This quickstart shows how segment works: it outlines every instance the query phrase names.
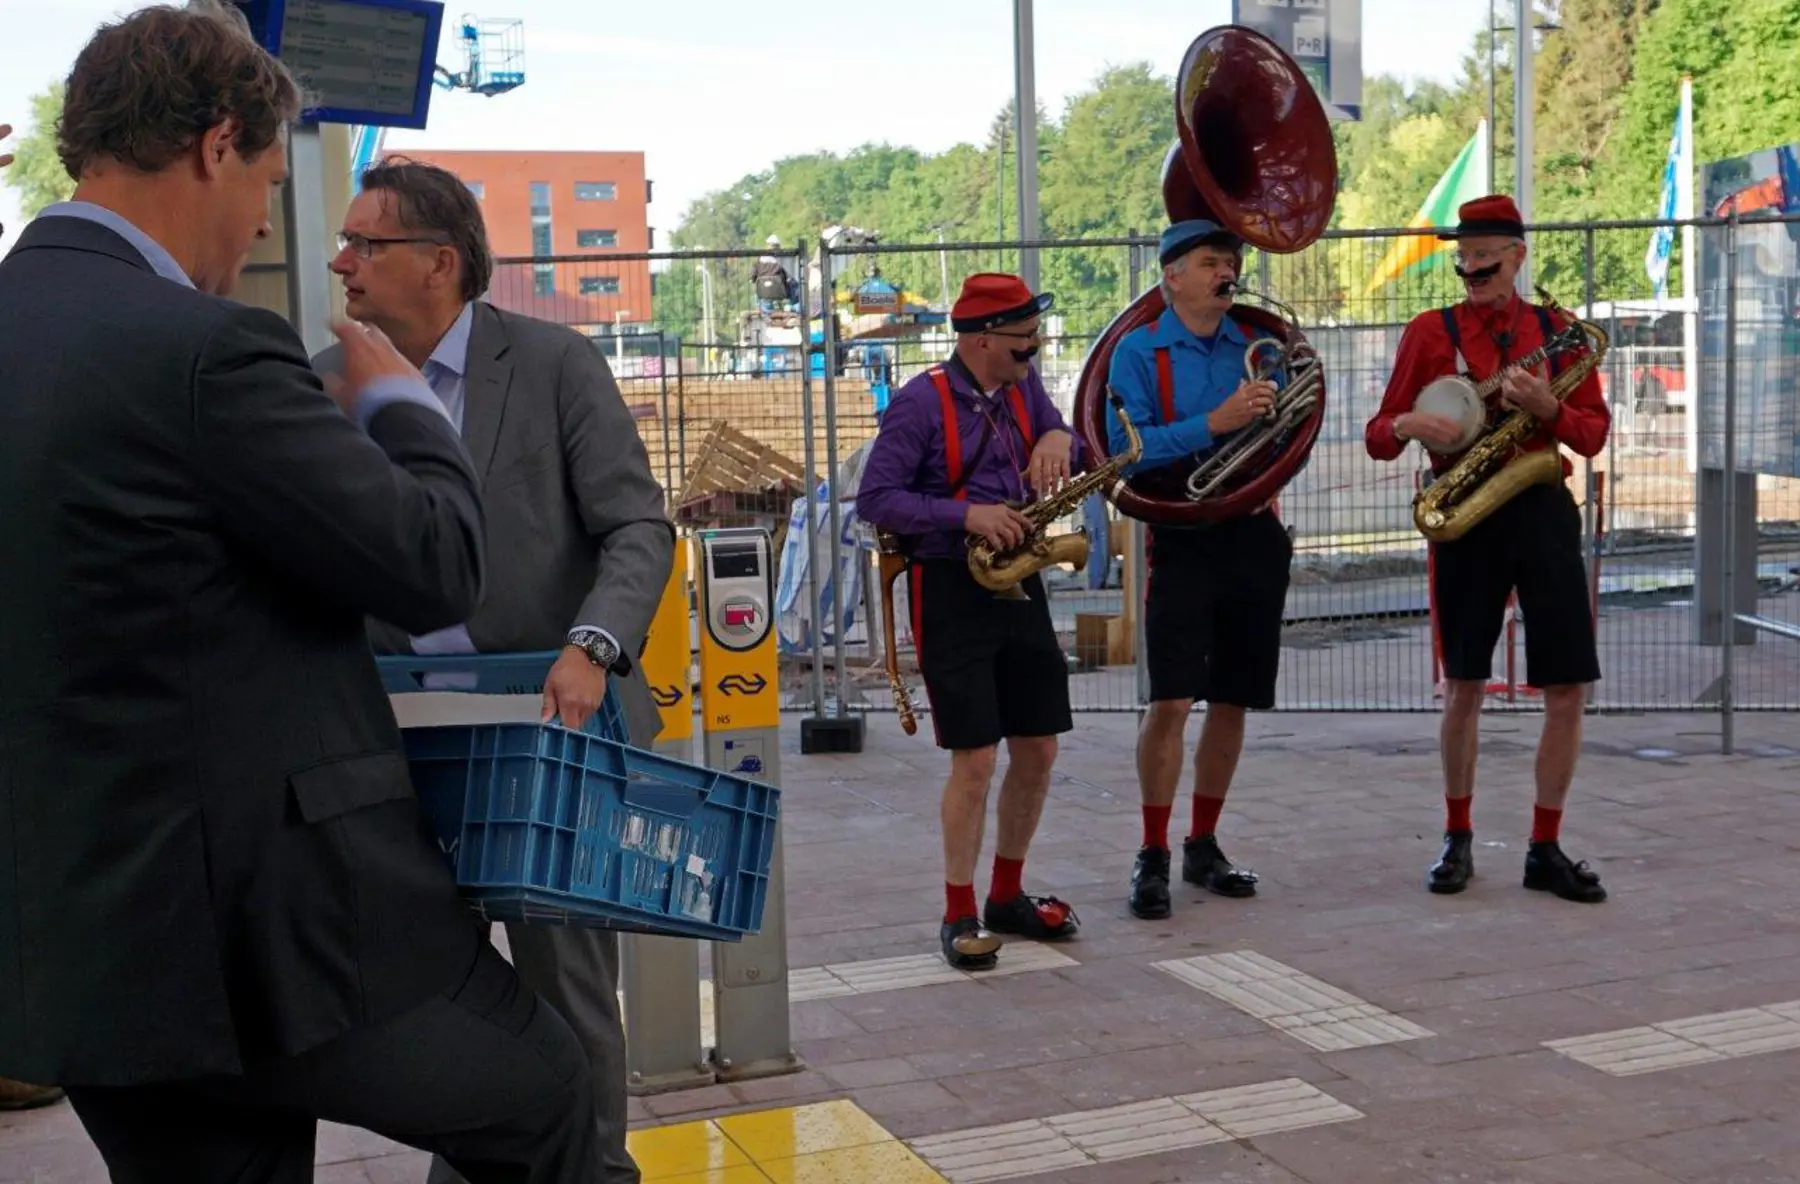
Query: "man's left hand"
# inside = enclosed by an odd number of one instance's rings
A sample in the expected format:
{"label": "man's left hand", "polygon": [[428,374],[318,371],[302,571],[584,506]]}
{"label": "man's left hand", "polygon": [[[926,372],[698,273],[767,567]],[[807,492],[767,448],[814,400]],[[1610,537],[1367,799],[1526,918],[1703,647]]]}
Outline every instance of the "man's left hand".
{"label": "man's left hand", "polygon": [[1551,393],[1547,379],[1536,372],[1515,370],[1503,377],[1501,386],[1503,401],[1507,406],[1525,410],[1540,420],[1545,421],[1554,420],[1559,410],[1559,403]]}
{"label": "man's left hand", "polygon": [[1028,478],[1034,492],[1041,496],[1046,496],[1054,492],[1070,476],[1072,461],[1073,435],[1067,431],[1059,429],[1044,435],[1034,448],[1028,467]]}
{"label": "man's left hand", "polygon": [[597,710],[606,693],[606,671],[592,663],[585,652],[575,646],[566,646],[547,676],[543,693],[542,721],[546,723],[558,715],[563,727],[573,730],[580,730]]}

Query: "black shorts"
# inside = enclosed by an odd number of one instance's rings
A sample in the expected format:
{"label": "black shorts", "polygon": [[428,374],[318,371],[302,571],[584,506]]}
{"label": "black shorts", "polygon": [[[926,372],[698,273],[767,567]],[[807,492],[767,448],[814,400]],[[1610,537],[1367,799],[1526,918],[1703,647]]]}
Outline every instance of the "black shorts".
{"label": "black shorts", "polygon": [[1507,597],[1515,589],[1525,632],[1526,684],[1535,688],[1597,681],[1600,677],[1588,576],[1583,556],[1581,515],[1567,488],[1558,484],[1528,487],[1454,542],[1433,544],[1433,587],[1445,676],[1451,679],[1485,681],[1491,676],[1493,654],[1503,626]]}
{"label": "black shorts", "polygon": [[976,583],[963,560],[927,559],[914,561],[908,576],[914,640],[939,748],[955,750],[978,749],[994,745],[1004,738],[1058,735],[1072,729],[1068,665],[1051,620],[1046,589],[1036,574],[1020,583],[1030,600],[1003,600]]}
{"label": "black shorts", "polygon": [[1201,700],[1264,711],[1274,706],[1283,620],[1293,543],[1276,514],[1266,511],[1196,529],[1152,528],[1149,535],[1145,641],[1151,700]]}

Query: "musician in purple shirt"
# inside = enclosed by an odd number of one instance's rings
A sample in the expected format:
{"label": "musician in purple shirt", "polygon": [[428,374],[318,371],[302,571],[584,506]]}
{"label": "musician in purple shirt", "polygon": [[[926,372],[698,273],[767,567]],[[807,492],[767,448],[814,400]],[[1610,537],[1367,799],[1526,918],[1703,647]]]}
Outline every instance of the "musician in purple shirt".
{"label": "musician in purple shirt", "polygon": [[[938,746],[952,753],[941,809],[946,869],[946,908],[940,938],[944,958],[955,969],[993,968],[1004,932],[1042,941],[1071,938],[1079,925],[1071,907],[1054,897],[1025,894],[1022,866],[1043,807],[1060,734],[1072,729],[1066,660],[1056,636],[1042,579],[1035,574],[1018,584],[1028,599],[1005,599],[977,584],[966,565],[966,538],[972,532],[1004,549],[1022,542],[1031,522],[1015,508],[1053,493],[1081,467],[1077,442],[1030,364],[1041,342],[1040,319],[1054,297],[1033,294],[1017,276],[984,272],[968,278],[950,314],[958,342],[950,359],[914,377],[898,391],[884,414],[857,492],[858,516],[898,536],[906,554],[913,634]],[[988,794],[1002,738],[1010,757],[997,805],[997,844],[989,895],[978,916],[973,880],[982,845]]]}

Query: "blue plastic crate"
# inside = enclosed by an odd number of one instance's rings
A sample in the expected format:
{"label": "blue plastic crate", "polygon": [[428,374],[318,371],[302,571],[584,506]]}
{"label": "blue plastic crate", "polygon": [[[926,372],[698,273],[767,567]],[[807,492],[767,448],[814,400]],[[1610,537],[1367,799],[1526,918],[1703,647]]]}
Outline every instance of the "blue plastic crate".
{"label": "blue plastic crate", "polygon": [[[632,747],[599,723],[575,733],[553,723],[408,727],[402,734],[416,792],[471,908],[488,920],[550,923],[732,941],[761,929],[781,794],[776,787]],[[553,655],[431,659],[433,670],[478,670],[486,693],[532,693],[530,664],[538,662],[538,686]],[[382,659],[384,679],[395,692],[420,690],[418,659]],[[623,718],[614,705],[610,713],[623,735]]]}
{"label": "blue plastic crate", "polygon": [[[452,692],[516,695],[541,694],[548,670],[560,656],[559,650],[487,655],[382,656],[377,659],[378,670],[388,693]],[[601,707],[581,730],[629,744],[629,727],[610,680]]]}

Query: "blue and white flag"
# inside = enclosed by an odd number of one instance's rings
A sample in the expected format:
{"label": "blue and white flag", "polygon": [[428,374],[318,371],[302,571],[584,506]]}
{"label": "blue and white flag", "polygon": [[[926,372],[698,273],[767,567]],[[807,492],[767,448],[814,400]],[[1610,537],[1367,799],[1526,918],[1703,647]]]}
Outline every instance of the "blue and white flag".
{"label": "blue and white flag", "polygon": [[[1675,127],[1670,139],[1656,219],[1672,221],[1690,215],[1686,209],[1692,200],[1684,200],[1692,186],[1691,89],[1684,79]],[[1645,260],[1646,271],[1654,286],[1655,298],[1660,299],[1666,295],[1668,269],[1675,236],[1675,227],[1662,225],[1654,230]]]}

